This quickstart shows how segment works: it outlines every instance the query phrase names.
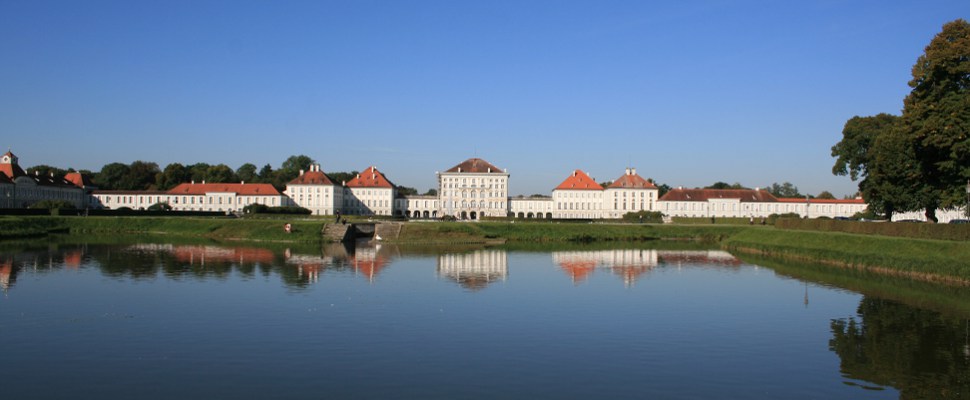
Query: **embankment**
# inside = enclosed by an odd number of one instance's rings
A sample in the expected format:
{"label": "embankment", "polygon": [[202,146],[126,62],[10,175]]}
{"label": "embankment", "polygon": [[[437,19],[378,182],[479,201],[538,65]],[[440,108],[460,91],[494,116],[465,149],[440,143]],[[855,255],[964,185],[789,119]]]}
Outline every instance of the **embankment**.
{"label": "embankment", "polygon": [[833,232],[792,231],[776,229],[766,230],[751,229],[742,231],[721,242],[727,250],[737,253],[753,254],[774,259],[810,262],[842,268],[856,269],[926,281],[970,286],[970,242],[963,242],[901,238]]}

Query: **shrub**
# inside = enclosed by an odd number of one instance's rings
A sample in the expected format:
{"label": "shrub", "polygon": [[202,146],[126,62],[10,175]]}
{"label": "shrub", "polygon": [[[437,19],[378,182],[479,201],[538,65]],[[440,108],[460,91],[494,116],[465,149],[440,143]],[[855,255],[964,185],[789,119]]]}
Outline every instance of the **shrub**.
{"label": "shrub", "polygon": [[845,221],[826,219],[792,219],[784,218],[777,221],[776,227],[784,229],[850,233],[926,239],[963,241],[970,240],[970,225],[948,224],[916,223],[873,222],[853,221]]}
{"label": "shrub", "polygon": [[656,223],[663,223],[663,215],[661,212],[653,211],[640,211],[638,212],[629,212],[623,215],[622,220],[626,222],[633,222]]}
{"label": "shrub", "polygon": [[313,212],[308,209],[301,207],[286,206],[280,207],[271,207],[261,204],[252,204],[243,208],[243,212],[246,214],[277,214],[300,215],[309,215]]}
{"label": "shrub", "polygon": [[167,203],[163,202],[159,202],[152,205],[147,208],[148,211],[171,211],[172,207]]}
{"label": "shrub", "polygon": [[34,203],[28,207],[31,209],[45,209],[49,210],[64,209],[74,209],[76,208],[74,204],[70,202],[61,200],[43,200]]}

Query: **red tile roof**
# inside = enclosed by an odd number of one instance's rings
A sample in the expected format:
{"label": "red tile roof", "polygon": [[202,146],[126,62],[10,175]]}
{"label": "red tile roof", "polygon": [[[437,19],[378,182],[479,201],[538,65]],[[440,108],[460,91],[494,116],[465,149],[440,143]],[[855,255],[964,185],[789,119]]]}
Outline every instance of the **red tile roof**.
{"label": "red tile roof", "polygon": [[655,189],[656,187],[654,184],[648,181],[637,174],[636,175],[635,169],[627,169],[626,173],[614,181],[609,187],[610,188],[646,189]]}
{"label": "red tile roof", "polygon": [[564,261],[559,263],[560,267],[571,277],[574,284],[577,284],[587,279],[590,274],[593,273],[597,265],[596,261]]}
{"label": "red tile roof", "polygon": [[394,188],[393,184],[386,179],[386,177],[373,166],[360,173],[352,180],[346,183],[346,186],[351,187],[385,188]]}
{"label": "red tile roof", "polygon": [[255,183],[241,183],[183,183],[168,191],[169,194],[176,195],[203,195],[214,192],[227,193],[235,193],[238,195],[256,195],[279,196],[280,192],[275,189],[271,184]]}
{"label": "red tile roof", "polygon": [[12,180],[18,177],[27,175],[25,171],[17,164],[6,164],[0,163],[0,170],[4,175]]}
{"label": "red tile roof", "polygon": [[775,197],[765,190],[737,189],[685,189],[680,188],[673,189],[660,198],[660,201],[707,201],[710,199],[738,199],[742,202],[775,202],[779,201]]}
{"label": "red tile roof", "polygon": [[82,188],[96,186],[93,182],[89,177],[78,172],[72,172],[65,175],[64,179],[74,184],[74,185]]}
{"label": "red tile roof", "polygon": [[577,169],[558,186],[553,190],[605,190],[597,183],[584,172]]}
{"label": "red tile roof", "polygon": [[[866,204],[865,200],[860,198],[856,198],[854,199],[808,199],[808,202],[816,204]],[[779,202],[792,203],[805,203],[807,199],[803,198],[779,198],[777,199]]]}
{"label": "red tile roof", "polygon": [[484,160],[477,158],[471,158],[446,171],[447,172],[474,173],[504,173],[503,170]]}
{"label": "red tile roof", "polygon": [[335,185],[320,169],[319,165],[312,165],[309,170],[303,173],[295,179],[289,182],[290,185]]}

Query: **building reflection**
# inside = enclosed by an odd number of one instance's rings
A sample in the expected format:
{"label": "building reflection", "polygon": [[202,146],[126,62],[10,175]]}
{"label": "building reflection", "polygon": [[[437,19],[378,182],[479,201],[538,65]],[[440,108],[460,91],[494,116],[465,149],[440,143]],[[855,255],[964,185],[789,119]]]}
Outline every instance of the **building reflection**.
{"label": "building reflection", "polygon": [[561,251],[552,253],[553,262],[571,277],[573,284],[579,284],[586,280],[597,268],[606,269],[621,278],[627,287],[634,285],[639,277],[658,265],[658,250],[646,249],[612,249],[610,250],[584,251]]}
{"label": "building reflection", "polygon": [[171,250],[176,260],[193,265],[199,265],[204,266],[208,263],[237,263],[241,265],[255,263],[272,264],[274,261],[274,254],[271,250],[259,248],[239,247],[200,246],[186,245],[181,245],[179,246],[174,246]]}
{"label": "building reflection", "polygon": [[631,287],[648,272],[662,264],[681,266],[689,265],[694,266],[708,265],[719,266],[741,266],[741,261],[727,252],[714,250],[704,251],[681,251],[642,249],[611,249],[609,250],[583,251],[560,251],[552,253],[553,262],[561,268],[571,279],[574,284],[579,284],[587,280],[598,269],[604,269],[621,278],[625,287]]}
{"label": "building reflection", "polygon": [[666,250],[662,251],[658,251],[658,256],[664,263],[678,266],[689,265],[700,265],[721,266],[740,267],[742,263],[739,259],[735,257],[728,252],[719,250],[705,250],[675,251]]}
{"label": "building reflection", "polygon": [[483,289],[491,283],[499,280],[504,281],[508,278],[508,259],[507,252],[503,250],[479,250],[468,253],[438,254],[437,263],[437,275],[454,281],[464,288],[471,291],[478,291]]}
{"label": "building reflection", "polygon": [[4,259],[0,261],[0,289],[6,294],[9,289],[15,284],[18,270],[15,266],[13,259]]}
{"label": "building reflection", "polygon": [[377,275],[390,264],[390,259],[391,247],[372,242],[362,241],[357,244],[348,260],[348,264],[354,269],[355,273],[362,276],[370,282],[373,283]]}

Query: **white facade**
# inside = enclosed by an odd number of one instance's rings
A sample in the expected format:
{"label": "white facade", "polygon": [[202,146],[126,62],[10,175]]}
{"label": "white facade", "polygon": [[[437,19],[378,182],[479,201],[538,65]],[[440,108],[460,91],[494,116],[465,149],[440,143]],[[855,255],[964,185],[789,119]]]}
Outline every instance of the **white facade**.
{"label": "white facade", "polygon": [[343,209],[345,214],[360,215],[376,215],[389,216],[394,215],[394,208],[395,188],[376,167],[371,166],[343,186]]}
{"label": "white facade", "polygon": [[403,216],[408,218],[419,219],[429,219],[438,218],[439,201],[437,196],[411,195],[395,198],[395,215]]}
{"label": "white facade", "polygon": [[555,208],[553,198],[549,197],[543,197],[539,198],[513,198],[509,200],[509,212],[512,217],[519,218],[526,218],[530,219],[534,218],[545,219],[549,219],[553,218],[553,211]]}
{"label": "white facade", "polygon": [[300,170],[300,176],[288,183],[284,193],[287,197],[290,205],[305,208],[311,211],[311,215],[335,215],[343,204],[344,188],[334,184],[321,170],[319,164],[313,164],[308,171]]}
{"label": "white facade", "polygon": [[479,219],[485,217],[506,217],[508,213],[509,200],[508,193],[509,174],[484,160],[472,158],[444,172],[438,173],[439,215],[449,215],[461,219]]}
{"label": "white facade", "polygon": [[241,212],[244,207],[254,204],[260,204],[270,207],[278,207],[287,204],[286,196],[281,194],[268,184],[187,183],[178,186],[167,192],[141,191],[96,191],[92,193],[94,207],[114,209],[125,207],[135,210],[142,210],[158,203],[166,203],[176,211],[204,211],[230,213]]}

